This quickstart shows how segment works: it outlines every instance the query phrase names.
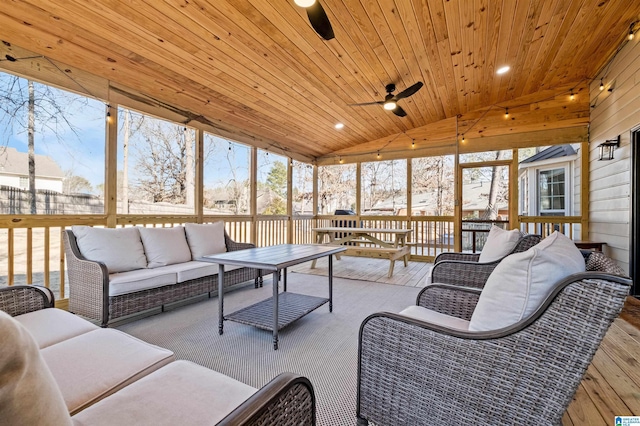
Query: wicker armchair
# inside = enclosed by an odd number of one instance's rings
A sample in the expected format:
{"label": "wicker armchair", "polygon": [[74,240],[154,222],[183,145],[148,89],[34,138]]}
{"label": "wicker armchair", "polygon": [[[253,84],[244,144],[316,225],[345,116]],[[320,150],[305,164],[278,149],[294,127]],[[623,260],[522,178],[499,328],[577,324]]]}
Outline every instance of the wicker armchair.
{"label": "wicker armchair", "polygon": [[[464,423],[479,425],[514,424],[561,424],[561,419],[603,337],[623,306],[631,281],[627,278],[606,273],[611,262],[600,263],[597,255],[591,267],[600,271],[575,274],[557,283],[552,293],[533,315],[509,327],[489,332],[462,331],[392,313],[376,313],[365,319],[360,329],[359,349],[357,415],[359,425],[367,425],[369,420],[377,425],[421,425],[448,424],[453,419],[464,419]],[[469,319],[481,290],[444,284],[435,284],[424,289],[418,297],[417,304],[451,315]]]}
{"label": "wicker armchair", "polygon": [[[476,253],[445,253],[440,254],[436,257],[434,265],[431,271],[431,281],[434,283],[443,283],[478,288],[482,288],[491,273],[504,257],[495,261],[483,263],[478,262],[480,254]],[[508,255],[525,251],[539,243],[541,240],[541,236],[532,234],[523,236]]]}

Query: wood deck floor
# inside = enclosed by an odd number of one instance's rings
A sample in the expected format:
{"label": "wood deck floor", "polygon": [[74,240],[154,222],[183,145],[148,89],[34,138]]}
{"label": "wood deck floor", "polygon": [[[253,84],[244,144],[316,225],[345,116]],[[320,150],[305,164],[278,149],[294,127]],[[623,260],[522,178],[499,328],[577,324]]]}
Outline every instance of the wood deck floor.
{"label": "wood deck floor", "polygon": [[[613,425],[615,416],[640,416],[640,330],[618,317],[610,328],[563,418],[563,425],[596,426]],[[410,262],[405,268],[400,260],[396,263],[393,277],[387,278],[389,260],[349,257],[342,257],[341,261],[333,261],[335,277],[365,280],[389,284],[415,286],[420,287],[424,285],[424,279],[432,264],[420,262]],[[328,262],[322,258],[315,269],[310,269],[310,262],[289,269],[290,271],[326,275]]]}

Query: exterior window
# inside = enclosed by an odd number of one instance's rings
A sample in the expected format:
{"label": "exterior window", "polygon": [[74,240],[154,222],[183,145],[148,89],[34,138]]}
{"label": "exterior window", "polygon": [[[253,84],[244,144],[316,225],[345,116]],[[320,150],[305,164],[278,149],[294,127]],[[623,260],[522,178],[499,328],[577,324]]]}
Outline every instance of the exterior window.
{"label": "exterior window", "polygon": [[566,215],[566,173],[565,168],[558,168],[560,169],[542,170],[538,172],[539,212],[541,216],[547,215],[562,216]]}
{"label": "exterior window", "polygon": [[19,180],[19,187],[22,189],[28,189],[29,183],[28,177],[20,177]]}

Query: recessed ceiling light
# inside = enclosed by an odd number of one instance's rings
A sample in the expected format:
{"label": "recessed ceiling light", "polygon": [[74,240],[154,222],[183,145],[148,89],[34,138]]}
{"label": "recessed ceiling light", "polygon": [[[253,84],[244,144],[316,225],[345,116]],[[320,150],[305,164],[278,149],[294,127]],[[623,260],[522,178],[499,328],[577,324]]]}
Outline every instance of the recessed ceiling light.
{"label": "recessed ceiling light", "polygon": [[509,71],[510,69],[510,67],[508,66],[504,66],[500,68],[495,72],[500,75],[505,73]]}
{"label": "recessed ceiling light", "polygon": [[334,127],[339,130],[340,129],[344,128],[344,124],[342,123],[336,123]]}

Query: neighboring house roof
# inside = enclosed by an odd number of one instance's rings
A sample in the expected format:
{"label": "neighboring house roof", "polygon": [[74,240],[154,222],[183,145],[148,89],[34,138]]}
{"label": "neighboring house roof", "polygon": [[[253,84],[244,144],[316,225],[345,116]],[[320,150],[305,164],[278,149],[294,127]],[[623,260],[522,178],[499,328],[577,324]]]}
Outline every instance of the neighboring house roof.
{"label": "neighboring house roof", "polygon": [[[6,147],[0,151],[0,174],[8,174],[24,176],[28,176],[28,153],[18,152],[16,148]],[[36,177],[56,178],[63,179],[65,175],[61,169],[55,161],[46,155],[35,154]]]}
{"label": "neighboring house roof", "polygon": [[578,154],[577,153],[574,148],[568,144],[563,145],[558,145],[552,146],[543,150],[532,156],[520,162],[520,164],[527,163],[531,163],[544,160],[569,156]]}

